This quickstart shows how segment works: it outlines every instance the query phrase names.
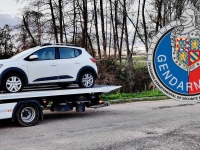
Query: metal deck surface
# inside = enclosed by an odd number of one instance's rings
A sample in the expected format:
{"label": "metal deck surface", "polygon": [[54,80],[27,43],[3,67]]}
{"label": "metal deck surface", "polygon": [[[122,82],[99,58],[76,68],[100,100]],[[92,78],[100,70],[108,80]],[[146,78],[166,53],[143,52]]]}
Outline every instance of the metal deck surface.
{"label": "metal deck surface", "polygon": [[72,85],[65,89],[61,89],[60,87],[56,86],[50,86],[32,87],[33,88],[29,87],[25,88],[22,92],[16,93],[4,93],[0,94],[0,101],[16,99],[32,98],[43,97],[55,96],[70,95],[80,94],[95,93],[108,93],[112,91],[120,88],[122,86],[116,86],[100,85],[96,85],[92,88],[79,88],[78,86],[74,85]]}

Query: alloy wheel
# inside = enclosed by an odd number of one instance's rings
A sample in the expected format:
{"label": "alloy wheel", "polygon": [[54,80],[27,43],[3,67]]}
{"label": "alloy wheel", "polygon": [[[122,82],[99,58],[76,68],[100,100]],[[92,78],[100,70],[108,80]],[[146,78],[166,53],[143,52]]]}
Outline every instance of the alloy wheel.
{"label": "alloy wheel", "polygon": [[90,74],[85,74],[82,79],[82,82],[85,87],[91,87],[93,84],[94,80],[92,75]]}
{"label": "alloy wheel", "polygon": [[6,89],[7,87],[8,91],[13,92],[17,92],[21,89],[22,83],[22,81],[20,80],[21,79],[15,76],[11,76],[11,77],[7,79],[6,84]]}

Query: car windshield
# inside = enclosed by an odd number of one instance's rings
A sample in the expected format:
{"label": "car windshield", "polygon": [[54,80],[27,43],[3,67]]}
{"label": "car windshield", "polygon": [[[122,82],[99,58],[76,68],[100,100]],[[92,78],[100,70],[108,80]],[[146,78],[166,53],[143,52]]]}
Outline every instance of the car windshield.
{"label": "car windshield", "polygon": [[36,49],[34,48],[36,47],[32,48],[21,52],[16,54],[17,55],[15,55],[9,58],[12,59],[20,58],[26,55],[32,51],[34,49]]}

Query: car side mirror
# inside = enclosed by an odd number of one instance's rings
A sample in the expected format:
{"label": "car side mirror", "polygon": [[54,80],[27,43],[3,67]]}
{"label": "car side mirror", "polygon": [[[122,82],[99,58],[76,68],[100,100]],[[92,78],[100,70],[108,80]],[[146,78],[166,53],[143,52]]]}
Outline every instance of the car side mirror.
{"label": "car side mirror", "polygon": [[29,58],[29,60],[34,60],[38,59],[38,56],[36,55],[31,55]]}

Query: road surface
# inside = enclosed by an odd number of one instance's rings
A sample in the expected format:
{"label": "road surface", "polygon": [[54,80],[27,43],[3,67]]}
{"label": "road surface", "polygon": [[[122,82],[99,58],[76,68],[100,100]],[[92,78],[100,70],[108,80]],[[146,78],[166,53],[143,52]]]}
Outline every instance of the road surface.
{"label": "road surface", "polygon": [[0,120],[0,150],[80,150],[125,150],[168,150],[172,149],[189,150],[200,150],[200,103],[185,103],[172,100],[162,100],[164,101],[144,102],[139,102],[114,105],[99,109],[87,109],[85,113],[76,113],[75,111],[64,113],[52,113],[48,111],[45,111],[44,120],[37,125],[32,127],[20,127],[17,125],[12,123],[8,120]]}

